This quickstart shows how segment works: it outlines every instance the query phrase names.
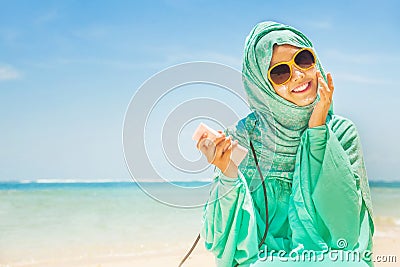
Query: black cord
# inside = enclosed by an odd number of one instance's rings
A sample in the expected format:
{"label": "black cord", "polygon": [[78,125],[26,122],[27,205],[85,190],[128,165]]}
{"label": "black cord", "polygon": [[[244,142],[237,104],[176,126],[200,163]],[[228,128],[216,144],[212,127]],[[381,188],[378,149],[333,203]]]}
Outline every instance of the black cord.
{"label": "black cord", "polygon": [[[266,188],[265,181],[260,168],[254,147],[250,139],[250,145],[254,158],[256,165],[258,171],[262,182],[264,197],[265,202],[266,220],[266,225],[264,233],[262,238],[258,246],[258,248],[261,248],[267,236],[269,226],[268,217],[269,219],[268,210],[268,201]],[[240,266],[239,265],[239,263],[237,263],[234,267]]]}
{"label": "black cord", "polygon": [[261,179],[262,181],[263,190],[265,203],[266,219],[266,225],[263,237],[258,247],[261,248],[261,247],[265,240],[267,236],[269,226],[268,217],[269,219],[268,208],[268,200],[266,188],[265,181],[260,168],[259,165],[254,147],[251,141],[250,142],[250,146],[252,150],[257,168]]}
{"label": "black cord", "polygon": [[196,246],[200,238],[200,234],[199,233],[194,243],[191,248],[182,260],[178,267],[181,267],[186,260],[190,255]]}

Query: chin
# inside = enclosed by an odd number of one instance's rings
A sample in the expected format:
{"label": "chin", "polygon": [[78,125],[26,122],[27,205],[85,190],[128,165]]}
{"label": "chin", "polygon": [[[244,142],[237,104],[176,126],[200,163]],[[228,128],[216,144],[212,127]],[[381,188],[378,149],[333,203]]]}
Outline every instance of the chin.
{"label": "chin", "polygon": [[306,96],[302,99],[298,99],[295,101],[292,102],[297,105],[302,107],[305,106],[312,104],[315,100],[317,96],[316,94],[314,95]]}

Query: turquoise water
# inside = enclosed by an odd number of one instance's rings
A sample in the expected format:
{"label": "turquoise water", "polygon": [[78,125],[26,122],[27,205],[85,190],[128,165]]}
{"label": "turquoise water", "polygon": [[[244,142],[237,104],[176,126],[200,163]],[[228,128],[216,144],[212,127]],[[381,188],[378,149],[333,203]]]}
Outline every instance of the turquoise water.
{"label": "turquoise water", "polygon": [[[53,253],[61,253],[75,255],[122,253],[139,256],[144,253],[161,249],[180,248],[185,252],[200,231],[202,208],[177,208],[163,204],[151,198],[140,189],[135,183],[122,182],[120,183],[0,183],[0,265],[8,263],[40,258]],[[397,206],[400,201],[400,184],[372,183],[371,188],[375,214],[381,217],[390,217],[395,224],[400,224],[400,212]],[[174,198],[183,198],[190,202],[203,203],[207,197],[208,188],[204,187],[202,193],[197,195],[188,193],[184,196],[173,195]],[[150,184],[146,186],[167,196],[171,195],[166,184]],[[207,183],[185,183],[180,186],[193,187],[203,186]]]}
{"label": "turquoise water", "polygon": [[[185,209],[176,208],[162,204],[145,194],[133,183],[1,183],[0,191],[0,265],[11,262],[19,262],[25,260],[46,258],[50,254],[59,254],[61,250],[66,258],[70,255],[104,254],[121,253],[139,256],[150,251],[172,247],[180,247],[184,253],[200,230],[202,208]],[[163,191],[163,184],[153,184],[154,190]]]}

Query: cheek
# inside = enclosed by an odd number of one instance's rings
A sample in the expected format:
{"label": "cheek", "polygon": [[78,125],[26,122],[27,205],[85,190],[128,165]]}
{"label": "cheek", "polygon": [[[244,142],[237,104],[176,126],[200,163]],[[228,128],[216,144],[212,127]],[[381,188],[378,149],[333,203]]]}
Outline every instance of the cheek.
{"label": "cheek", "polygon": [[312,69],[308,71],[310,72],[306,73],[308,74],[307,76],[311,78],[313,83],[313,84],[317,84],[317,78],[316,73],[317,73],[315,68]]}
{"label": "cheek", "polygon": [[318,83],[318,81],[316,75],[316,69],[314,68],[308,71],[307,72],[307,78],[310,79],[311,79],[311,87],[312,85],[311,89],[314,91],[316,91]]}
{"label": "cheek", "polygon": [[288,89],[288,85],[286,84],[282,85],[276,86],[274,88],[277,94],[281,96],[287,95]]}

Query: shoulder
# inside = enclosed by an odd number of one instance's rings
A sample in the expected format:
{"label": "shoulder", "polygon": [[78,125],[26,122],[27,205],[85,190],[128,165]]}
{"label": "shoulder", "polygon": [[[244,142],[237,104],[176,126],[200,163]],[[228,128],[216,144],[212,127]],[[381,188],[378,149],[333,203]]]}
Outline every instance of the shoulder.
{"label": "shoulder", "polygon": [[239,120],[233,125],[229,127],[227,127],[226,131],[228,134],[235,135],[246,135],[252,132],[257,122],[257,120],[256,116],[253,111],[245,117]]}

